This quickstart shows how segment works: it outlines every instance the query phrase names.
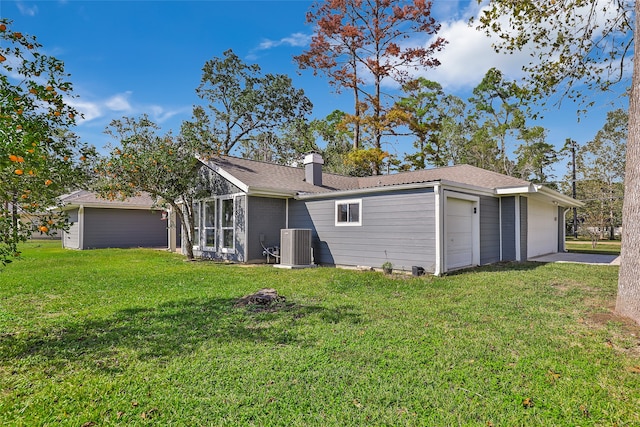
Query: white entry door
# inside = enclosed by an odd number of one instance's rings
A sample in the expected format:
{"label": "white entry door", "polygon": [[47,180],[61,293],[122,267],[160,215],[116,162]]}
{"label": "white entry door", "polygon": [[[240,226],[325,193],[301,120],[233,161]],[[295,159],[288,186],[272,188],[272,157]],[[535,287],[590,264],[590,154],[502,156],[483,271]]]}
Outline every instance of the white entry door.
{"label": "white entry door", "polygon": [[446,203],[446,236],[445,249],[446,257],[445,262],[447,270],[471,266],[474,265],[474,206],[476,205],[473,201],[448,197]]}

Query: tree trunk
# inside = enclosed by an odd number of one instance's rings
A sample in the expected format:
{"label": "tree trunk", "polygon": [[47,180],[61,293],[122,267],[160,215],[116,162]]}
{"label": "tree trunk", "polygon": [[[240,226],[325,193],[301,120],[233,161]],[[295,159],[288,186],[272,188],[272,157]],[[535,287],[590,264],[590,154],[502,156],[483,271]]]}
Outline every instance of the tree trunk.
{"label": "tree trunk", "polygon": [[[616,306],[617,313],[630,318],[640,324],[640,272],[640,116],[640,60],[635,60],[630,98],[628,135],[626,157],[624,198],[623,209],[621,259]],[[640,2],[636,2],[635,7],[636,24],[634,54],[635,58],[640,58],[640,35],[637,29],[637,22],[640,11]]]}
{"label": "tree trunk", "polygon": [[353,139],[353,149],[354,151],[359,149],[360,133],[360,114],[361,116],[360,109],[359,96],[357,86],[354,90],[354,94],[355,106],[354,110],[355,116],[354,130]]}
{"label": "tree trunk", "polygon": [[192,209],[187,208],[183,210],[182,206],[186,207],[186,201],[181,206],[171,201],[170,204],[179,217],[180,219],[182,230],[182,243],[184,243],[184,249],[187,259],[192,260],[194,259],[193,247],[194,221],[192,213]]}
{"label": "tree trunk", "polygon": [[353,151],[360,149],[360,125],[361,107],[359,99],[358,78],[357,58],[355,50],[351,49],[351,64],[353,72],[353,81],[352,81],[354,93],[354,111],[355,119],[353,139]]}

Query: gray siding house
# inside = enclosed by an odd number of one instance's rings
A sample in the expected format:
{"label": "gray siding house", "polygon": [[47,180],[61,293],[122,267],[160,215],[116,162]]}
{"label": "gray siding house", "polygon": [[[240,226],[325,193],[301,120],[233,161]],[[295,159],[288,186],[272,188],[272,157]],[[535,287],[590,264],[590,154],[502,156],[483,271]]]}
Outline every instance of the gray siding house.
{"label": "gray siding house", "polygon": [[123,200],[109,200],[100,198],[95,194],[84,190],[80,190],[62,197],[60,209],[67,212],[70,225],[68,230],[62,232],[62,244],[64,248],[75,249],[148,247],[167,247],[168,242],[167,219],[160,209],[154,208],[153,201],[149,196],[144,195]]}
{"label": "gray siding house", "polygon": [[564,250],[564,219],[566,211],[580,202],[541,185],[467,165],[463,165],[369,177],[350,177],[323,173],[321,156],[313,154],[305,157],[305,169],[224,156],[201,160],[201,173],[206,174],[211,189],[209,196],[196,204],[196,256],[242,262],[265,262],[262,248],[280,246],[280,230],[285,229],[311,229],[314,262],[322,265],[379,267],[388,260],[396,269],[411,271],[413,267],[421,267],[427,272],[438,275],[453,270],[503,261],[523,261],[536,256]]}

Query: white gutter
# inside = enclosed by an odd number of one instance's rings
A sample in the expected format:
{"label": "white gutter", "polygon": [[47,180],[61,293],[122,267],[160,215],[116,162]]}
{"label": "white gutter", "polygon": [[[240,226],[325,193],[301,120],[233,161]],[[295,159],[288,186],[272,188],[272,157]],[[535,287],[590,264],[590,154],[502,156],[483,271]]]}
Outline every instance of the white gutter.
{"label": "white gutter", "polygon": [[580,207],[585,204],[559,192],[539,184],[532,184],[528,186],[496,188],[495,193],[497,195],[507,195],[530,194],[537,194],[543,195],[557,202],[561,205],[567,207]]}
{"label": "white gutter", "polygon": [[160,211],[165,209],[159,206],[155,207],[149,206],[131,205],[115,203],[110,203],[109,205],[92,202],[87,203],[70,203],[56,208],[60,210],[60,211],[64,211],[72,209],[81,208],[79,207],[90,208],[113,209],[123,209]]}
{"label": "white gutter", "polygon": [[536,191],[537,192],[558,201],[563,207],[580,207],[584,206],[584,203],[569,196],[563,194],[544,186],[540,185],[535,185]]}
{"label": "white gutter", "polygon": [[535,189],[530,185],[525,186],[513,187],[508,187],[496,188],[495,193],[497,195],[513,195],[518,194],[535,192]]}
{"label": "white gutter", "polygon": [[246,194],[250,196],[262,197],[279,198],[292,198],[295,196],[295,192],[291,191],[287,192],[288,191],[281,191],[270,189],[265,188],[265,189],[253,187],[247,187]]}

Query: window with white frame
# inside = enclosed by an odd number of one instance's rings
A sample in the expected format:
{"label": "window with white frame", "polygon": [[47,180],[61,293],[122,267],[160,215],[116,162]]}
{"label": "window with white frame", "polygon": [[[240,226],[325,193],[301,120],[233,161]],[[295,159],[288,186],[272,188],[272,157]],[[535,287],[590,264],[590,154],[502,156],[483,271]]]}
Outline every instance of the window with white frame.
{"label": "window with white frame", "polygon": [[202,215],[203,246],[210,248],[216,248],[216,200],[209,200],[202,203],[203,217]]}
{"label": "window with white frame", "polygon": [[234,224],[234,198],[221,198],[220,216],[221,246],[223,251],[227,252],[234,249],[235,234],[234,229],[235,229]]}
{"label": "window with white frame", "polygon": [[360,199],[356,200],[335,201],[335,226],[360,226],[362,223],[362,201]]}
{"label": "window with white frame", "polygon": [[194,228],[193,243],[193,249],[199,249],[200,245],[201,238],[200,229],[201,218],[200,211],[200,202],[195,202],[192,207],[193,215]]}

